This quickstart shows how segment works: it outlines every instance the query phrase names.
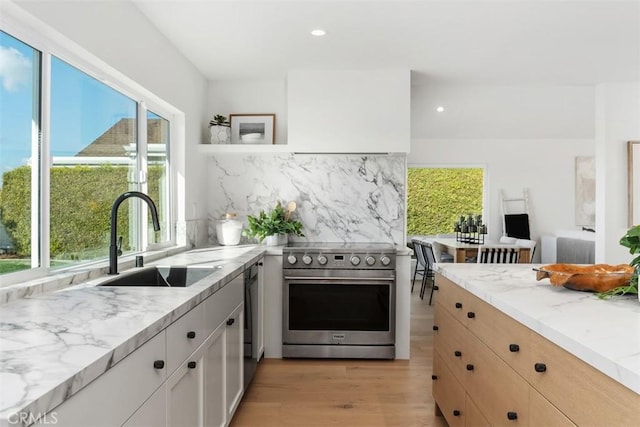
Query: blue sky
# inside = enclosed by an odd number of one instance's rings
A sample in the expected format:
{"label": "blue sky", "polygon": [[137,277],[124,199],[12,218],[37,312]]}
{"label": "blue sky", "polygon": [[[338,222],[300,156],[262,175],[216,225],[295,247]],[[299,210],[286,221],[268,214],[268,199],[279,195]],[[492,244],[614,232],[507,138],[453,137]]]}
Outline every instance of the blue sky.
{"label": "blue sky", "polygon": [[[136,114],[136,102],[110,88],[57,58],[52,57],[51,118],[51,155],[56,156],[73,156],[92,142],[122,118],[133,118]],[[35,49],[0,31],[0,184],[2,179],[1,173],[27,163],[30,156],[30,146],[34,99],[32,95],[34,91],[33,70],[38,57],[34,58]]]}

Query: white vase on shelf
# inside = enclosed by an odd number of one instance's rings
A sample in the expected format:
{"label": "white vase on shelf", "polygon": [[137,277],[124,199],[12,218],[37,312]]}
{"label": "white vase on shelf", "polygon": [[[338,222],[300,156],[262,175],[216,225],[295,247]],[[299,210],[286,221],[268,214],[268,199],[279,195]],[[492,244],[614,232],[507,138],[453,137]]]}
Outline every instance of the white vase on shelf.
{"label": "white vase on shelf", "polygon": [[276,234],[278,235],[274,235],[266,236],[264,240],[264,244],[268,246],[273,246],[286,245],[288,242],[288,235],[286,234]]}
{"label": "white vase on shelf", "polygon": [[230,144],[230,127],[226,126],[215,125],[210,127],[210,133],[211,135],[210,140],[211,144]]}

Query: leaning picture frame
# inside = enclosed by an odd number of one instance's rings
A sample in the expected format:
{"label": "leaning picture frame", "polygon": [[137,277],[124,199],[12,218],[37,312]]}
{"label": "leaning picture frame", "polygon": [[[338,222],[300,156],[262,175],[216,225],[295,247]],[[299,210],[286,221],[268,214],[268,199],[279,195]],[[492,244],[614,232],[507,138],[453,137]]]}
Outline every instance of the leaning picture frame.
{"label": "leaning picture frame", "polygon": [[628,226],[630,227],[637,224],[640,224],[640,141],[627,141],[627,167],[628,189],[627,195],[628,217]]}
{"label": "leaning picture frame", "polygon": [[275,114],[230,114],[231,134],[231,144],[273,144],[275,135]]}

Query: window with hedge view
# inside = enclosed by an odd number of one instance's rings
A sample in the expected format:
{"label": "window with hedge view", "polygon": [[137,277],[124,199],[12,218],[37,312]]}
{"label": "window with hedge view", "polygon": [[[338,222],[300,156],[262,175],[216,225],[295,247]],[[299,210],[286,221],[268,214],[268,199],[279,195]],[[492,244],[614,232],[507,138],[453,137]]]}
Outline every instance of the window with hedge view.
{"label": "window with hedge view", "polygon": [[407,182],[407,235],[426,235],[449,234],[453,233],[453,225],[460,216],[470,214],[483,214],[483,190],[484,168],[459,168],[409,167]]}

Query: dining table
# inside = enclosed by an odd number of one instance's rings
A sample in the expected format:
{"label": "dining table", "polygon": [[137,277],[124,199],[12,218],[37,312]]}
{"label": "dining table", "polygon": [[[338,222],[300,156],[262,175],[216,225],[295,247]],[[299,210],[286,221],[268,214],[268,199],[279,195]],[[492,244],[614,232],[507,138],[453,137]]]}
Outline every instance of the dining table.
{"label": "dining table", "polygon": [[[461,242],[453,238],[430,237],[424,240],[439,243],[446,249],[447,253],[451,254],[454,258],[454,263],[464,263],[469,258],[477,256],[478,250],[481,244]],[[531,256],[530,250],[528,247],[524,247],[513,244],[508,244],[486,241],[483,245],[490,245],[494,247],[519,248],[519,263],[530,264]]]}

